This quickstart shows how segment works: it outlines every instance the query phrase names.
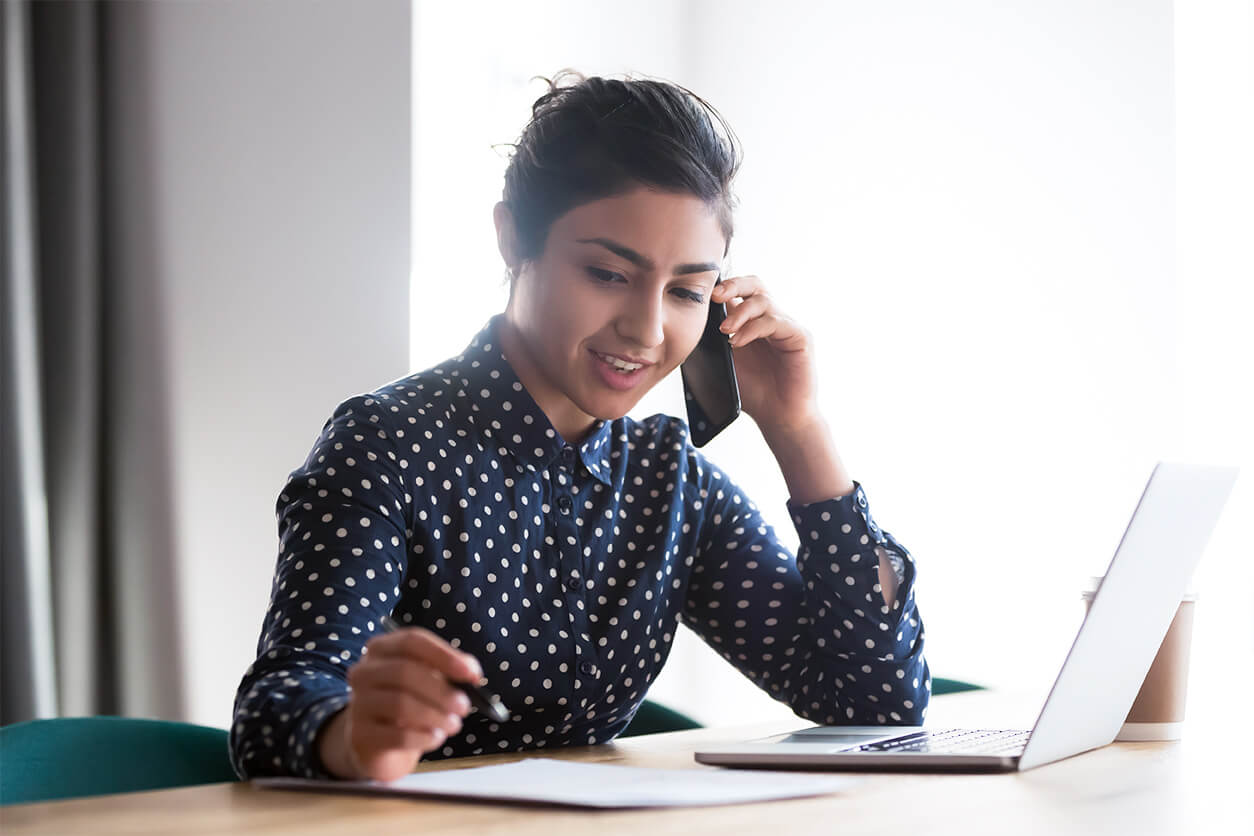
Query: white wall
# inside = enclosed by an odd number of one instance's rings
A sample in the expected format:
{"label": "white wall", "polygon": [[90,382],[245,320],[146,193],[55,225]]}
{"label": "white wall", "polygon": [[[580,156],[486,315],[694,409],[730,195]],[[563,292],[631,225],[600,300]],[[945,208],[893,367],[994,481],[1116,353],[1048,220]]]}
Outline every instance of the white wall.
{"label": "white wall", "polygon": [[[1248,393],[1235,386],[1237,344],[1207,336],[1191,294],[1200,286],[1221,312],[1240,302],[1231,285],[1175,273],[1175,133],[1172,5],[1164,0],[1130,6],[1079,2],[832,3],[693,0],[624,16],[598,4],[537,3],[522,16],[506,4],[475,7],[481,28],[455,4],[424,2],[418,17],[443,23],[420,37],[416,60],[416,222],[414,366],[426,366],[460,349],[475,326],[505,303],[489,215],[505,164],[480,148],[515,137],[538,90],[521,85],[522,78],[572,64],[588,72],[634,71],[671,78],[695,89],[726,115],[746,147],[732,266],[764,276],[785,306],[816,333],[823,379],[821,397],[846,461],[870,492],[880,521],[912,549],[921,567],[919,592],[934,673],[1002,686],[1039,687],[1054,674],[1083,614],[1078,591],[1109,559],[1155,460],[1172,457],[1251,462]],[[652,694],[711,723],[773,713],[772,704],[697,642],[683,634]],[[1199,610],[1199,631],[1238,632],[1253,646],[1249,601],[1226,600],[1233,579],[1249,578],[1248,476],[1213,541],[1199,582],[1216,605]],[[711,454],[745,485],[789,541],[784,485],[750,421],[741,421],[711,446]],[[424,157],[429,144],[470,149],[447,176],[421,174],[448,161]],[[438,309],[467,311],[444,324],[422,313],[419,297],[446,284]],[[458,90],[434,106],[428,80],[457,66]],[[638,412],[681,409],[673,384],[645,401]],[[1197,371],[1221,388],[1211,411],[1197,401]]]}
{"label": "white wall", "polygon": [[[920,597],[934,673],[996,684],[1032,679],[1061,659],[1081,614],[1077,594],[1085,577],[1103,570],[1161,446],[1163,394],[1172,350],[1169,311],[1173,274],[1173,182],[1172,37],[1170,4],[1010,3],[969,1],[960,3],[818,4],[697,3],[696,18],[706,20],[692,84],[722,108],[746,144],[737,266],[770,277],[782,302],[805,316],[819,343],[825,408],[853,474],[867,486],[882,523],[914,551],[920,566]],[[742,467],[752,481],[767,465],[746,456]],[[752,45],[753,61],[721,60]],[[768,491],[763,501],[778,510],[784,493]]]}
{"label": "white wall", "polygon": [[148,629],[182,632],[187,720],[223,727],[229,724],[235,687],[254,654],[278,551],[273,505],[289,471],[300,465],[335,404],[352,394],[374,388],[407,372],[409,267],[410,11],[405,0],[373,0],[369,3],[264,0],[246,3],[213,2],[125,4],[118,12],[135,25],[135,51],[124,60],[125,88],[142,91],[139,120],[125,127],[126,138],[147,161],[145,193],[136,196],[153,225],[134,238],[159,289],[171,418],[172,494],[180,623],[166,626],[154,618]]}
{"label": "white wall", "polygon": [[574,0],[551,0],[541,3],[468,3],[428,0],[414,5],[413,275],[411,363],[415,369],[424,369],[460,352],[491,315],[503,310],[508,295],[492,222],[492,208],[501,197],[508,150],[498,146],[516,141],[529,116],[531,103],[547,88],[536,76],[550,77],[566,67],[604,76],[637,70],[672,79],[682,75],[685,59],[683,15],[685,4],[670,0],[647,0],[633,4],[630,13],[614,13],[612,24],[605,16],[610,7]]}
{"label": "white wall", "polygon": [[[1002,686],[1043,686],[1052,678],[1080,619],[1076,593],[1086,576],[1103,571],[1154,462],[1161,457],[1253,464],[1249,336],[1249,247],[1221,246],[1249,215],[1248,190],[1241,213],[1216,212],[1215,192],[1202,190],[1176,212],[1176,96],[1187,108],[1209,88],[1241,92],[1229,78],[1192,67],[1193,85],[1177,89],[1172,4],[1008,3],[971,1],[962,3],[826,4],[697,3],[695,17],[709,22],[691,81],[736,124],[749,152],[741,182],[739,264],[770,277],[791,309],[826,312],[809,320],[823,351],[824,401],[852,470],[869,488],[882,522],[914,550],[921,567],[920,593],[934,672]],[[1210,605],[1200,609],[1197,666],[1221,675],[1234,649],[1254,650],[1248,583],[1254,494],[1248,476],[1241,482],[1196,579]],[[1186,133],[1197,138],[1180,163],[1215,178],[1240,174],[1229,162],[1250,159],[1216,137],[1234,136],[1231,115],[1217,133],[1186,120]],[[1250,111],[1246,95],[1206,97],[1210,118]],[[1193,230],[1181,272],[1176,273],[1177,221]],[[1202,33],[1186,62],[1201,63],[1217,42]],[[731,45],[751,50],[756,61],[722,61]]]}
{"label": "white wall", "polygon": [[1192,683],[1214,682],[1217,688],[1191,688],[1188,713],[1191,725],[1209,721],[1216,735],[1231,710],[1231,694],[1249,690],[1254,647],[1254,463],[1254,332],[1249,327],[1254,305],[1254,154],[1254,6],[1247,0],[1202,0],[1175,4],[1176,197],[1177,289],[1173,319],[1178,340],[1174,368],[1174,441],[1180,457],[1237,461],[1243,468],[1227,511],[1217,527],[1197,578],[1202,594],[1196,614]]}

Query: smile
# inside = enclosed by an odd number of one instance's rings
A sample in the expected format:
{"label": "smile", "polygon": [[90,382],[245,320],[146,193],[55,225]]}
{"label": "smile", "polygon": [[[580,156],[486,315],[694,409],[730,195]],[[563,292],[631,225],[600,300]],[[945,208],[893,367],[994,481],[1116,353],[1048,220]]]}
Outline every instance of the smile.
{"label": "smile", "polygon": [[630,373],[643,368],[645,364],[639,363],[629,362],[613,356],[594,352],[595,356],[607,364],[624,373]]}

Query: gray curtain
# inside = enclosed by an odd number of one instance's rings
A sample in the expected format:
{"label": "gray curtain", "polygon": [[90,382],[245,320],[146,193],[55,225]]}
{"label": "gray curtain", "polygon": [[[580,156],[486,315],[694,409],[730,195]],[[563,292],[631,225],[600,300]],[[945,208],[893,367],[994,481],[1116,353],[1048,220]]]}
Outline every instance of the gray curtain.
{"label": "gray curtain", "polygon": [[134,62],[145,34],[126,4],[83,2],[7,2],[3,3],[4,84],[3,375],[0,427],[3,443],[3,588],[3,686],[0,690],[0,724],[58,715],[117,714],[178,718],[183,712],[169,456],[159,284],[144,255],[151,250],[142,148],[135,148],[129,126],[144,123],[146,100]]}

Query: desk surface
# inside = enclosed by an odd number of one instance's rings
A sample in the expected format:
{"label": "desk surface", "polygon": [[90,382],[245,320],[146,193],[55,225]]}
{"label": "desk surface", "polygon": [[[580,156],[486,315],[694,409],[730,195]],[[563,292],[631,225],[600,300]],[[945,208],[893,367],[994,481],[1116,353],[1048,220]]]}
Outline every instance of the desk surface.
{"label": "desk surface", "polygon": [[[857,786],[828,797],[676,810],[594,811],[263,790],[244,784],[222,784],[0,808],[0,829],[5,834],[127,833],[192,834],[234,832],[267,834],[430,833],[586,834],[641,833],[659,834],[814,833],[902,834],[1248,833],[1254,813],[1246,767],[1234,768],[1224,756],[1221,737],[1195,729],[1183,742],[1117,744],[1023,773],[989,775],[865,774]],[[703,743],[741,739],[786,731],[806,725],[796,721],[727,729],[706,729],[634,738],[600,746],[536,752],[540,756],[650,767],[713,769],[693,762],[692,751]],[[929,726],[967,724],[968,717],[1002,705],[1001,716],[1019,719],[1032,712],[1003,710],[1007,701],[987,694],[937,699]],[[420,765],[424,771],[509,762],[528,756],[512,754],[450,760]]]}

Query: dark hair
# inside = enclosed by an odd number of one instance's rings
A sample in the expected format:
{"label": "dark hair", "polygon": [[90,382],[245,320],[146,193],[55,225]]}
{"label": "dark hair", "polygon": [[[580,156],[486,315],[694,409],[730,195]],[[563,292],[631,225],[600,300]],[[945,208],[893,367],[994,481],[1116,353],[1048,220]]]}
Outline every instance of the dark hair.
{"label": "dark hair", "polygon": [[514,218],[519,258],[532,261],[543,252],[549,230],[555,220],[578,205],[623,193],[639,185],[697,196],[715,210],[728,243],[733,233],[732,212],[736,203],[730,187],[740,162],[737,139],[725,121],[712,106],[686,88],[658,80],[591,78],[566,70],[547,82],[550,89],[533,103],[532,116],[516,144],[505,175],[503,200]]}

